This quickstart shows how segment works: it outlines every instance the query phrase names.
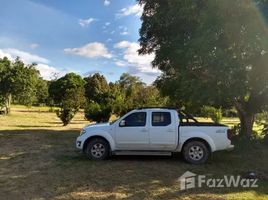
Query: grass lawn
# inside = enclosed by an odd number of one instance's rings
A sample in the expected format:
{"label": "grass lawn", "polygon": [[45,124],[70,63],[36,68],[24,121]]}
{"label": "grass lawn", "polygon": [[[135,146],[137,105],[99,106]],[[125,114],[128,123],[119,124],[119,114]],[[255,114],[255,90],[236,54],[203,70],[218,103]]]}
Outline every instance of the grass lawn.
{"label": "grass lawn", "polygon": [[[214,154],[206,164],[197,166],[185,163],[180,156],[168,157],[153,157],[119,156],[100,162],[89,161],[83,154],[75,149],[75,140],[79,133],[79,129],[89,122],[83,119],[83,113],[77,114],[70,125],[63,127],[55,114],[48,112],[48,108],[42,108],[34,107],[30,109],[21,106],[17,106],[12,109],[10,116],[0,116],[0,199],[116,199],[205,199],[268,199],[268,147],[262,144],[242,145],[231,152],[219,152]],[[178,179],[186,170],[199,174],[206,175],[210,177],[221,177],[225,175],[245,175],[249,171],[257,171],[260,175],[259,188],[201,188],[181,191]],[[236,119],[224,119],[223,123],[234,124]]]}

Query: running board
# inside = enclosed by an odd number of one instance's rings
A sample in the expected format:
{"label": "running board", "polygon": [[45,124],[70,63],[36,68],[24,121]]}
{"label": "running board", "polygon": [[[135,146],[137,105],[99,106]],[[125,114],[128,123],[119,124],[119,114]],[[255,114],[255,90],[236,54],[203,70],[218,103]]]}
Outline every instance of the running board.
{"label": "running board", "polygon": [[115,151],[111,153],[114,155],[146,155],[150,156],[148,155],[155,156],[171,156],[172,154],[171,152],[155,151]]}

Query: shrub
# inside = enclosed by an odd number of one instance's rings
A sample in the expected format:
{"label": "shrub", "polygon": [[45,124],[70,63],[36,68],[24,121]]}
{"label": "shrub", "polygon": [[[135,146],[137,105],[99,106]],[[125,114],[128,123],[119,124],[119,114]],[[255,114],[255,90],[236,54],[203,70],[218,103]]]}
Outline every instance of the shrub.
{"label": "shrub", "polygon": [[207,118],[211,118],[213,122],[217,123],[221,123],[220,122],[222,119],[222,112],[221,108],[219,109],[216,108],[211,106],[203,106],[203,108],[201,110],[202,116],[206,117]]}
{"label": "shrub", "polygon": [[63,126],[67,126],[70,122],[74,116],[77,111],[77,109],[74,109],[64,108],[60,110],[56,110],[56,113],[59,118],[60,118],[63,123]]}
{"label": "shrub", "polygon": [[112,113],[112,110],[110,106],[106,105],[101,105],[97,103],[92,102],[88,104],[85,109],[85,117],[88,121],[89,120],[97,122],[107,122],[109,120]]}
{"label": "shrub", "polygon": [[262,133],[264,136],[264,141],[267,145],[268,143],[268,112],[264,112],[257,114],[255,118],[255,122],[258,124],[263,126]]}

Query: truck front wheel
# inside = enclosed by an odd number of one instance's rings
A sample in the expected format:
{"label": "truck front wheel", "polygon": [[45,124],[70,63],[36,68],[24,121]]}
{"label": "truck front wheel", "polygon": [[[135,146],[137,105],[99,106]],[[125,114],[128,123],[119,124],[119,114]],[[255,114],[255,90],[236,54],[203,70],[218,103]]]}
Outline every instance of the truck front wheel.
{"label": "truck front wheel", "polygon": [[89,159],[94,160],[105,160],[109,155],[109,146],[108,142],[101,138],[95,138],[91,140],[90,140],[87,145],[85,153],[86,153]]}
{"label": "truck front wheel", "polygon": [[204,142],[198,141],[190,141],[186,143],[183,148],[183,156],[186,161],[192,164],[200,164],[204,163],[208,160],[210,153],[209,149],[208,148]]}

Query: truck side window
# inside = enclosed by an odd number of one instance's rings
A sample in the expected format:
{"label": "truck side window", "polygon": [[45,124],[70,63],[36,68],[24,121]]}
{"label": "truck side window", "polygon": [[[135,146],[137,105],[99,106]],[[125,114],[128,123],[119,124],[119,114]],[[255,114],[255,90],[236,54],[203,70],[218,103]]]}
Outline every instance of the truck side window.
{"label": "truck side window", "polygon": [[133,113],[129,115],[125,118],[122,120],[125,120],[125,127],[129,127],[144,126],[146,125],[146,112],[135,112],[137,113]]}
{"label": "truck side window", "polygon": [[170,124],[171,124],[171,116],[170,112],[152,112],[152,126],[166,126]]}

